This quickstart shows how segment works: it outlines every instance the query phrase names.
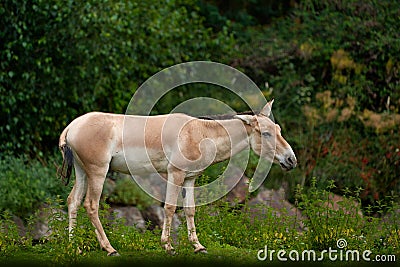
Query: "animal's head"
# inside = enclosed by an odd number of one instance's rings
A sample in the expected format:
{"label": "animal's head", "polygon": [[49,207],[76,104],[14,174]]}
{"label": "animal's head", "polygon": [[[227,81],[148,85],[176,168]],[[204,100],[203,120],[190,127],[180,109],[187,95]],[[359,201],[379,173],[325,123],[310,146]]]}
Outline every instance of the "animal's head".
{"label": "animal's head", "polygon": [[270,116],[273,102],[273,100],[266,104],[259,114],[255,115],[237,115],[234,117],[240,119],[251,126],[252,131],[250,135],[250,144],[253,151],[258,155],[268,160],[268,161],[280,164],[282,169],[287,171],[296,167],[297,163],[296,157],[291,147],[281,134],[281,129],[279,125],[274,123],[269,117]]}

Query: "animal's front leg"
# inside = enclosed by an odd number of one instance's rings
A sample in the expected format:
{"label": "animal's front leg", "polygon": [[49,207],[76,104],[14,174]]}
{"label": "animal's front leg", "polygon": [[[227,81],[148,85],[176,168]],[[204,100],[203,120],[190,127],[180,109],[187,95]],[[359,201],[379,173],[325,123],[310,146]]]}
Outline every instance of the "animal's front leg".
{"label": "animal's front leg", "polygon": [[166,251],[170,254],[174,254],[174,249],[171,244],[171,240],[170,236],[172,221],[176,208],[176,204],[178,196],[180,190],[180,186],[182,186],[185,176],[184,172],[171,166],[168,171],[168,180],[166,192],[166,196],[164,208],[165,210],[165,214],[162,234],[161,241],[162,245]]}
{"label": "animal's front leg", "polygon": [[184,209],[187,222],[188,236],[189,242],[191,242],[194,248],[195,253],[199,252],[203,253],[207,253],[206,249],[199,241],[196,233],[196,229],[194,219],[195,212],[194,191],[194,184],[195,180],[193,177],[192,179],[186,180],[184,183],[184,188],[186,191],[186,193],[184,197]]}

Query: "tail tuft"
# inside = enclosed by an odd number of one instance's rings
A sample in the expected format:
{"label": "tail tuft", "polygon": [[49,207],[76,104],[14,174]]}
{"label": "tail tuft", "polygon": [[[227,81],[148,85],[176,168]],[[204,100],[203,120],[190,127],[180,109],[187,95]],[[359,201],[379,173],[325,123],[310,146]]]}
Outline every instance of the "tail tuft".
{"label": "tail tuft", "polygon": [[73,154],[72,150],[67,144],[63,144],[60,148],[62,152],[63,156],[63,161],[61,169],[58,170],[58,174],[62,179],[66,187],[69,183],[71,174],[72,174],[73,159]]}

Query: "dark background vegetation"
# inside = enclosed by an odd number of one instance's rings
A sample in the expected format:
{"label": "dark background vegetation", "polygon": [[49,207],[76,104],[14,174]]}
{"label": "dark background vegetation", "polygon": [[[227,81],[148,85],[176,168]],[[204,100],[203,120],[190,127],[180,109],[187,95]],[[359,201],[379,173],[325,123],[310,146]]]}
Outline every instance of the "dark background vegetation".
{"label": "dark background vegetation", "polygon": [[[314,176],[319,181],[318,186],[325,188],[332,179],[335,193],[362,188],[360,196],[364,206],[400,194],[400,154],[399,115],[400,99],[400,4],[396,1],[342,1],[332,0],[314,1],[240,0],[220,1],[216,0],[130,1],[60,1],[27,1],[11,0],[0,3],[0,152],[0,208],[21,216],[32,214],[36,207],[47,198],[62,195],[64,200],[69,189],[62,186],[56,177],[56,165],[62,162],[57,150],[59,134],[67,124],[79,115],[93,110],[118,113],[124,113],[133,93],[147,78],[166,67],[183,62],[198,60],[208,60],[224,63],[243,71],[260,87],[267,99],[275,98],[274,115],[299,159],[299,168],[289,173],[282,173],[278,166],[272,169],[264,186],[271,187],[287,186],[289,198],[293,199],[295,184],[307,187]],[[153,113],[167,113],[179,103],[193,95],[204,95],[222,99],[226,92],[215,90],[182,88],[165,97]],[[236,103],[233,97],[227,101],[239,111],[244,111],[246,107]],[[246,174],[251,175],[255,160],[253,156]],[[211,175],[219,171],[210,169]]]}

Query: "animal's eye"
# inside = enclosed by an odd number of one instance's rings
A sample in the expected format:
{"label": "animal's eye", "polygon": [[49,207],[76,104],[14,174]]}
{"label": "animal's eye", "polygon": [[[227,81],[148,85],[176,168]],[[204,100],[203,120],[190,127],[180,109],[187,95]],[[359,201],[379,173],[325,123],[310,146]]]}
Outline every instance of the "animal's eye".
{"label": "animal's eye", "polygon": [[267,132],[263,132],[261,133],[263,137],[271,137],[272,136],[271,133]]}

